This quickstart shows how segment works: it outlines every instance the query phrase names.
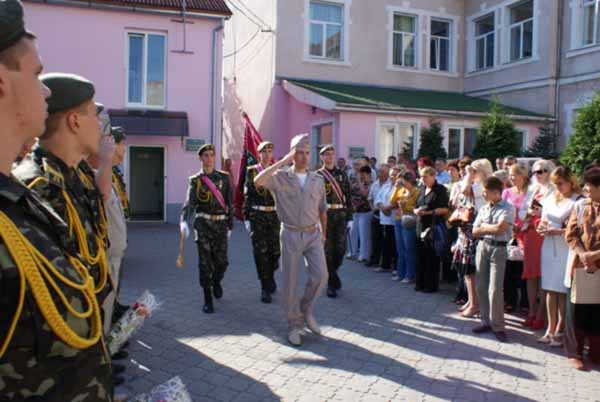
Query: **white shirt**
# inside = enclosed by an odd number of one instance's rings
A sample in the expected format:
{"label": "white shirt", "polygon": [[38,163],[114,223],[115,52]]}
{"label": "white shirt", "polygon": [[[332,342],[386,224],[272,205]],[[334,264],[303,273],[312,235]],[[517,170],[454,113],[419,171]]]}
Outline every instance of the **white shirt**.
{"label": "white shirt", "polygon": [[297,176],[300,182],[302,188],[304,187],[307,177],[307,173],[296,173]]}
{"label": "white shirt", "polygon": [[376,206],[375,199],[381,187],[390,182],[389,178],[387,181],[382,184],[379,180],[374,181],[371,185],[370,190],[368,197],[368,201],[372,202]]}
{"label": "white shirt", "polygon": [[[377,194],[374,203],[376,205],[381,204],[385,206],[391,205],[390,204],[391,197],[394,190],[394,185],[388,180],[380,189]],[[391,214],[388,216],[380,212],[380,225],[394,225],[395,214],[395,210],[392,210]]]}

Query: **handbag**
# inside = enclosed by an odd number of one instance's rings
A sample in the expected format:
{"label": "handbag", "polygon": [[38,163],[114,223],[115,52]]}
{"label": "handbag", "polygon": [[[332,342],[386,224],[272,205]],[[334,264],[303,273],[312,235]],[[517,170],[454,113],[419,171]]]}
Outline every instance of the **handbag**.
{"label": "handbag", "polygon": [[415,227],[417,223],[417,219],[416,215],[412,214],[403,214],[401,217],[401,224],[403,228],[407,229],[411,229]]}
{"label": "handbag", "polygon": [[523,261],[524,259],[524,250],[519,246],[517,241],[513,240],[508,244],[507,249],[507,253],[508,255],[507,260],[512,261]]}
{"label": "handbag", "polygon": [[448,235],[447,228],[443,220],[440,222],[434,219],[432,230],[431,229],[433,246],[436,256],[440,257],[444,256],[447,251],[448,247]]}
{"label": "handbag", "polygon": [[600,270],[593,273],[588,273],[584,268],[575,268],[573,274],[573,280],[571,288],[571,302],[575,304],[600,304]]}
{"label": "handbag", "polygon": [[461,206],[455,209],[449,218],[448,221],[449,224],[454,225],[467,224],[471,222],[473,218],[474,208],[470,207]]}

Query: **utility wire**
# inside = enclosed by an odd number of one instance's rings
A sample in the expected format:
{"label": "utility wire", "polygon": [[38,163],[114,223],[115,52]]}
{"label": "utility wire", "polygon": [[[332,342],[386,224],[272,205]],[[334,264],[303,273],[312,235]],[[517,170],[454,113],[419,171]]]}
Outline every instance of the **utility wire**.
{"label": "utility wire", "polygon": [[265,26],[270,28],[270,25],[267,23],[260,17],[255,13],[253,12],[251,8],[246,5],[242,0],[234,0],[237,2],[241,5],[257,20]]}
{"label": "utility wire", "polygon": [[223,58],[228,58],[237,54],[240,52],[250,44],[256,37],[259,33],[260,33],[261,29],[260,26],[253,35],[242,45],[237,49],[230,53],[223,56]]}
{"label": "utility wire", "polygon": [[230,0],[228,0],[227,3],[228,3],[232,6],[248,19],[250,21],[254,24],[259,28],[262,29],[263,27],[263,25],[257,22],[256,21],[256,20],[251,17],[243,10],[237,5]]}

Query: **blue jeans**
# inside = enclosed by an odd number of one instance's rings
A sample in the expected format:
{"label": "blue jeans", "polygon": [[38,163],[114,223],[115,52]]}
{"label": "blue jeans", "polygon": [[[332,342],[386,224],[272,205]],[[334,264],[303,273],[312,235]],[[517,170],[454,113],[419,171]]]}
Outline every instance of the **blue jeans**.
{"label": "blue jeans", "polygon": [[395,233],[396,247],[398,256],[397,263],[397,273],[400,278],[414,280],[415,278],[415,262],[416,252],[415,248],[416,238],[416,228],[412,228],[408,229],[403,227],[400,220],[395,221]]}

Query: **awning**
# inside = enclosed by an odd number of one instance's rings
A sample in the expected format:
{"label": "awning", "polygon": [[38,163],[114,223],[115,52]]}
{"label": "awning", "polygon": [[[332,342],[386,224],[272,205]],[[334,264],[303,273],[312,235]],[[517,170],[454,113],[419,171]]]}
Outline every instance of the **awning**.
{"label": "awning", "polygon": [[108,113],[110,117],[112,126],[120,126],[124,128],[127,135],[160,136],[168,136],[185,137],[189,136],[189,129],[187,113],[184,112],[146,110],[110,109]]}
{"label": "awning", "polygon": [[[289,79],[283,79],[283,87],[288,93],[301,102],[325,110],[337,112],[348,111],[355,111],[385,113],[409,113],[433,115],[483,116],[491,109],[491,101],[486,99],[468,96],[458,92],[449,92],[403,88],[394,88],[330,82]],[[503,111],[511,117],[516,119],[541,121],[552,120],[553,117],[501,104]]]}

